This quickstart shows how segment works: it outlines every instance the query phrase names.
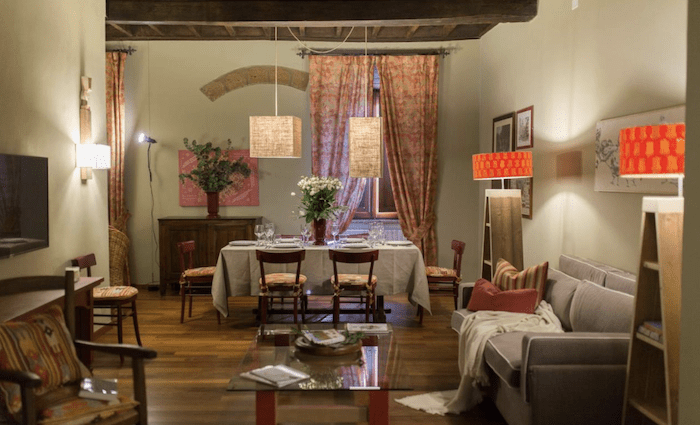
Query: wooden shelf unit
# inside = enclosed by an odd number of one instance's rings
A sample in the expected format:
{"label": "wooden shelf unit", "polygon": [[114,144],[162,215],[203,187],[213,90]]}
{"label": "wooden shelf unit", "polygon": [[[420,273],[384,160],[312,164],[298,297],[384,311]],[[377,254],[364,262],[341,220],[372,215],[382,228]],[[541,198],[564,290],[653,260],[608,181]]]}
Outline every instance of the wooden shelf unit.
{"label": "wooden shelf unit", "polygon": [[482,243],[481,274],[482,278],[492,281],[498,259],[502,258],[508,261],[519,270],[523,269],[522,219],[521,214],[521,191],[517,189],[502,190],[498,189],[487,189],[485,193],[483,238]]}
{"label": "wooden shelf unit", "polygon": [[216,219],[209,219],[197,217],[165,217],[159,219],[160,279],[159,287],[161,295],[165,294],[168,284],[176,284],[179,280],[180,272],[179,255],[175,243],[190,240],[195,240],[196,254],[194,259],[195,267],[212,266],[216,264],[220,250],[233,240],[255,240],[254,228],[256,224],[262,224],[262,217],[224,217]]}
{"label": "wooden shelf unit", "polygon": [[[638,423],[631,418],[640,414],[657,425],[678,425],[679,363],[683,219],[683,198],[644,197],[643,205],[641,254],[627,368],[627,377],[623,413],[623,424]],[[659,342],[636,331],[646,321],[660,321],[662,325],[662,337]]]}

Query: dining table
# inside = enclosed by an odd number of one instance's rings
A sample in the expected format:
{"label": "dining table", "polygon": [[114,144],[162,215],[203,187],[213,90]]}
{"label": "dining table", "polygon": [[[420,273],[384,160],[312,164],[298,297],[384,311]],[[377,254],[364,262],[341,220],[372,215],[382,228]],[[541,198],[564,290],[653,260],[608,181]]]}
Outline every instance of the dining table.
{"label": "dining table", "polygon": [[[260,265],[256,257],[256,250],[272,250],[276,251],[302,249],[306,251],[301,267],[301,273],[308,277],[303,289],[306,295],[333,295],[333,289],[330,279],[333,274],[333,263],[329,256],[329,249],[353,249],[350,244],[345,246],[330,244],[299,247],[269,245],[265,246],[257,246],[255,241],[233,241],[220,250],[212,283],[213,305],[224,316],[229,316],[228,297],[243,296],[259,296]],[[376,290],[378,307],[383,309],[383,296],[388,295],[407,293],[409,302],[415,306],[422,306],[424,310],[431,312],[428,283],[422,253],[413,243],[393,241],[371,247],[379,251],[378,259],[375,263],[373,273],[378,279]],[[265,274],[281,272],[296,273],[297,264],[265,264]],[[338,264],[338,272],[368,274],[369,264]]]}

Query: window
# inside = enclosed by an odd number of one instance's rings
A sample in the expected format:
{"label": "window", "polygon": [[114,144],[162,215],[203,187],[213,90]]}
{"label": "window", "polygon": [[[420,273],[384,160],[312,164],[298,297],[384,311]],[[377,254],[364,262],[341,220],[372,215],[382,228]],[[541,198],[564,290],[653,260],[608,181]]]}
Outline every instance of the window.
{"label": "window", "polygon": [[[389,172],[386,152],[386,148],[384,145],[384,153],[382,178],[369,178],[362,196],[362,200],[355,213],[353,218],[358,219],[387,218],[397,219],[398,217],[391,184],[391,178]],[[379,76],[376,67],[374,70],[372,116],[376,117],[381,116]]]}

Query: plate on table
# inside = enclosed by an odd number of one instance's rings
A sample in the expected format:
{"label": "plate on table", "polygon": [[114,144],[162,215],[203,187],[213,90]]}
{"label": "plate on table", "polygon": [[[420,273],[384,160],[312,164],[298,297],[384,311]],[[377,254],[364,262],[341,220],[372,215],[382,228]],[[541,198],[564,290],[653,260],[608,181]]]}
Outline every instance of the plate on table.
{"label": "plate on table", "polygon": [[362,243],[366,242],[365,239],[361,238],[346,238],[345,241],[347,243]]}
{"label": "plate on table", "polygon": [[370,246],[366,243],[346,243],[341,247],[348,249],[363,249],[370,248]]}
{"label": "plate on table", "polygon": [[272,247],[278,249],[296,249],[300,248],[298,244],[294,243],[275,243],[277,244],[273,244]]}
{"label": "plate on table", "polygon": [[283,243],[290,244],[298,243],[300,240],[301,239],[291,238],[281,238],[276,240],[278,244],[279,243]]}
{"label": "plate on table", "polygon": [[228,245],[233,246],[249,246],[256,245],[257,242],[256,241],[246,240],[233,240],[235,241],[230,241]]}
{"label": "plate on table", "polygon": [[409,246],[413,244],[411,241],[387,241],[385,242],[387,245],[394,246]]}

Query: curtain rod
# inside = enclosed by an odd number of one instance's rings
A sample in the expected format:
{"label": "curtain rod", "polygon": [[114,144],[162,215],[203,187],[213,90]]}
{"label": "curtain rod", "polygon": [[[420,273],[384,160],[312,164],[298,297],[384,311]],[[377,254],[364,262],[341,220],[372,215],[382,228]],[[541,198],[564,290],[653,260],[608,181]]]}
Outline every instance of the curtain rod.
{"label": "curtain rod", "polygon": [[[426,49],[404,50],[383,50],[381,49],[373,51],[368,51],[367,55],[372,56],[391,55],[395,56],[414,55],[439,55],[444,58],[450,54],[450,49],[444,48],[438,49]],[[364,56],[365,54],[364,50],[356,49],[347,49],[343,50],[336,50],[328,54],[330,56]],[[322,53],[316,53],[304,48],[300,48],[297,54],[302,58],[313,55],[326,55]]]}
{"label": "curtain rod", "polygon": [[128,54],[129,55],[130,55],[137,51],[136,49],[130,46],[126,47],[128,48],[107,49],[106,51],[109,52],[123,52]]}

